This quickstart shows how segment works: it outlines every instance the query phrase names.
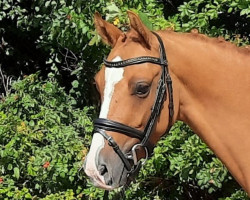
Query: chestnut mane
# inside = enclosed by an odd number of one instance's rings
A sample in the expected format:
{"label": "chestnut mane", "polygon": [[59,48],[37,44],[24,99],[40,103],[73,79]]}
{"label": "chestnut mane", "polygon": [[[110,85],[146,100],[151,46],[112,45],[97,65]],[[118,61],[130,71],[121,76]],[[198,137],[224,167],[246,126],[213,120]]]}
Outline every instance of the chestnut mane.
{"label": "chestnut mane", "polygon": [[[202,41],[216,45],[221,48],[232,51],[232,53],[236,53],[234,52],[236,51],[241,54],[245,54],[248,56],[250,56],[250,45],[243,46],[239,47],[235,44],[229,41],[227,41],[221,36],[217,37],[210,37],[204,34],[198,33],[198,30],[194,29],[189,33],[182,33],[183,36],[193,39],[197,39],[201,41]],[[166,30],[162,32],[166,32],[170,33],[174,31],[172,31]]]}

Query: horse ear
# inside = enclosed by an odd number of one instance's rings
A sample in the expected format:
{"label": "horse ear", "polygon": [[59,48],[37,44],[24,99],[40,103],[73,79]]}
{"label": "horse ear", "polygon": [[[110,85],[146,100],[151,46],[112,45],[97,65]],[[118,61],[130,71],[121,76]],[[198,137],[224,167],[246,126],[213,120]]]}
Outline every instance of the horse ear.
{"label": "horse ear", "polygon": [[130,20],[130,24],[131,28],[135,30],[139,35],[140,39],[142,39],[142,41],[146,46],[146,47],[150,49],[151,47],[152,40],[153,36],[152,32],[143,24],[141,20],[137,14],[131,11],[127,11]]}
{"label": "horse ear", "polygon": [[96,29],[98,33],[101,37],[104,42],[112,47],[114,47],[119,37],[123,35],[122,31],[120,30],[112,24],[102,19],[101,15],[97,12],[96,12],[94,16],[94,22]]}

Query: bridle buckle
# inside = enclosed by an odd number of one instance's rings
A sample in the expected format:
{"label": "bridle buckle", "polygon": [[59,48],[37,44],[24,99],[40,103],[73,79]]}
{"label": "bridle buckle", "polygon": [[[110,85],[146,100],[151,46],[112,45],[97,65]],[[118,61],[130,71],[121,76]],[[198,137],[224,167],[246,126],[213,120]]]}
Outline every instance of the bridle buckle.
{"label": "bridle buckle", "polygon": [[140,142],[139,144],[135,144],[132,148],[131,150],[132,154],[132,158],[134,163],[134,165],[139,165],[137,164],[141,161],[138,160],[136,151],[139,147],[143,147],[145,152],[145,156],[144,161],[140,164],[143,165],[144,165],[148,159],[149,157],[148,150],[146,146],[143,146]]}

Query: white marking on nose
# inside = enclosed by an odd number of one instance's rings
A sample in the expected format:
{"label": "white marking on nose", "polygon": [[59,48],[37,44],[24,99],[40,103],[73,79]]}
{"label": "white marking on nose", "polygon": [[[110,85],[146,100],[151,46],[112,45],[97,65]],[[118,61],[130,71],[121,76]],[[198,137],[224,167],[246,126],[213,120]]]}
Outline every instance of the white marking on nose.
{"label": "white marking on nose", "polygon": [[104,146],[104,140],[102,135],[98,133],[94,133],[92,140],[91,147],[86,159],[85,172],[87,175],[91,177],[100,179],[104,184],[104,177],[100,175],[97,169],[96,160],[96,155],[98,155],[100,151]]}
{"label": "white marking on nose", "polygon": [[[101,111],[99,117],[102,118],[107,118],[109,111],[111,102],[115,87],[116,84],[122,80],[124,72],[124,68],[107,68],[106,66],[105,71],[105,82],[104,95],[104,99],[101,107]],[[88,154],[85,167],[85,171],[87,175],[95,179],[95,181],[102,181],[99,185],[103,185],[104,181],[104,177],[100,175],[97,169],[97,162],[100,150],[104,147],[104,139],[102,135],[98,133],[95,133],[93,137],[89,153]],[[122,61],[121,57],[117,56],[112,60],[113,62],[118,61]]]}

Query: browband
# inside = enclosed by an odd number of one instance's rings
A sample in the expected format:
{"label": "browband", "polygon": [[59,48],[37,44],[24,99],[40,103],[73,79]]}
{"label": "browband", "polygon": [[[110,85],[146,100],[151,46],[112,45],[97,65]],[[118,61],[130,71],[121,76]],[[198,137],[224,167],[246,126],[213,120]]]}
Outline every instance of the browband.
{"label": "browband", "polygon": [[163,64],[159,58],[147,56],[141,56],[143,57],[138,57],[125,60],[121,61],[113,62],[108,61],[105,59],[103,60],[103,64],[104,63],[106,67],[113,68],[119,68],[128,66],[132,65],[139,64],[147,62],[159,65]]}

